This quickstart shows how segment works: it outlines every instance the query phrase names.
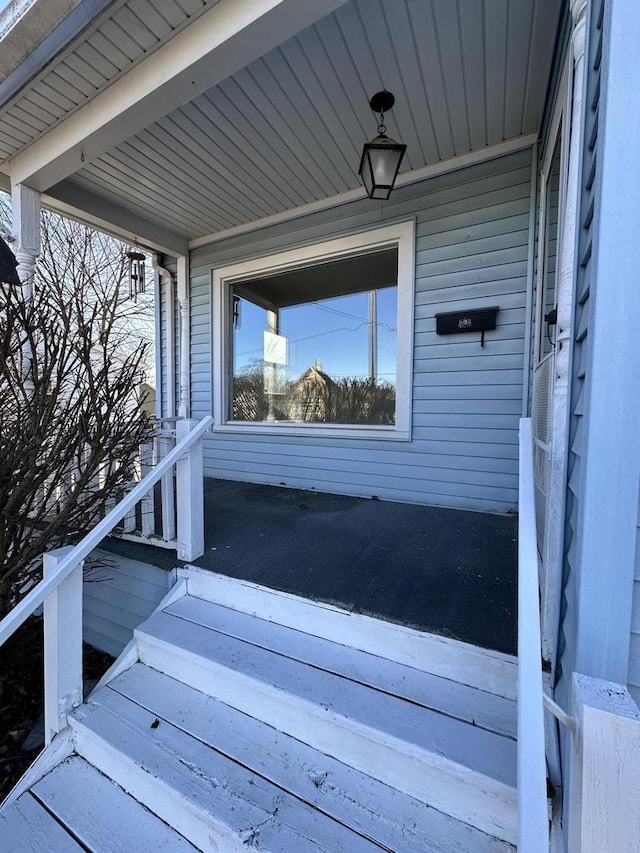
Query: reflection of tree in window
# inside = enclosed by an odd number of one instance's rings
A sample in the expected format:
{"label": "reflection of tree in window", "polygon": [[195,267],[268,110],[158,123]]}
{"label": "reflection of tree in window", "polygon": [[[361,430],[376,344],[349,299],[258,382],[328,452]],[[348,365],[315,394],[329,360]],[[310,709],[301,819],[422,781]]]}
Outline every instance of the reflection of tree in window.
{"label": "reflection of tree in window", "polygon": [[[238,283],[233,286],[232,347],[233,384],[231,414],[234,420],[393,425],[395,421],[396,350],[397,338],[397,251],[394,247],[337,259]],[[265,331],[271,343],[281,341],[287,362],[276,365],[268,360],[273,349],[267,349]],[[276,367],[283,374],[274,394],[273,372]]]}

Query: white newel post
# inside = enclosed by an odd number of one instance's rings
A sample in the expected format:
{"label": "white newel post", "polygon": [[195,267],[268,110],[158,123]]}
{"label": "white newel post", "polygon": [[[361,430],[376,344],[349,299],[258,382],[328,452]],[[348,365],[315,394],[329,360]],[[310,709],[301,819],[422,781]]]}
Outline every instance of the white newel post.
{"label": "white newel post", "polygon": [[568,853],[637,853],[640,849],[640,711],[623,685],[574,673],[572,687],[572,715],[575,722],[572,734],[568,804]]}
{"label": "white newel post", "polygon": [[[179,559],[187,561],[195,560],[204,553],[204,510],[203,453],[202,438],[200,438],[177,463],[176,487],[177,497],[177,555]],[[176,427],[176,438],[179,443],[197,424],[196,420],[178,420]]]}
{"label": "white newel post", "polygon": [[[82,599],[83,563],[82,561],[44,602],[44,629],[45,745],[49,744],[55,735],[66,726],[68,713],[82,702],[83,685],[82,672]],[[71,546],[48,552],[43,558],[45,579],[56,572],[59,564],[72,550]]]}

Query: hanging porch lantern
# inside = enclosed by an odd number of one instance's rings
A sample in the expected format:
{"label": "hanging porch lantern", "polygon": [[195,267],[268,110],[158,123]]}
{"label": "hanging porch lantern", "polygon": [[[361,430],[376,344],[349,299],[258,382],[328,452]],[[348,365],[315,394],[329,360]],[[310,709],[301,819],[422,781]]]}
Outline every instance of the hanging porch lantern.
{"label": "hanging porch lantern", "polygon": [[364,145],[359,171],[360,177],[370,198],[387,200],[393,188],[407,146],[394,140],[386,135],[386,128],[384,124],[384,113],[392,108],[395,101],[393,94],[385,90],[375,94],[370,101],[371,110],[379,114],[378,136]]}
{"label": "hanging porch lantern", "polygon": [[138,294],[145,292],[145,255],[138,251],[132,250],[127,253],[127,257],[129,261],[129,297],[136,301]]}

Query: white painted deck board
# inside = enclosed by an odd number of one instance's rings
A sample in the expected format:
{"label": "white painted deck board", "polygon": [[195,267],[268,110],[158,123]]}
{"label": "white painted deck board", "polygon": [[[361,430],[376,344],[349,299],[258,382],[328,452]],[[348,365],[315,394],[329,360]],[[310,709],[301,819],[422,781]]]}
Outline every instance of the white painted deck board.
{"label": "white painted deck board", "polygon": [[32,791],[56,818],[73,832],[76,837],[91,850],[113,853],[148,853],[152,851],[166,851],[170,853],[193,853],[194,847],[105,776],[77,755],[66,760],[36,784]]}
{"label": "white painted deck board", "polygon": [[244,851],[251,846],[284,853],[332,853],[341,850],[357,853],[372,853],[380,848],[215,751],[165,721],[152,728],[156,716],[105,687],[91,702],[76,711],[71,722],[75,732],[78,752],[90,762],[98,765],[115,781],[139,799],[202,850]]}
{"label": "white painted deck board", "polygon": [[470,722],[479,727],[515,738],[516,720],[516,705],[514,701],[412,668],[405,665],[306,633],[262,620],[262,619],[189,596],[178,600],[165,610],[171,614],[224,634],[336,674],[456,718]]}
{"label": "white painted deck board", "polygon": [[476,853],[494,853],[513,850],[511,846],[454,819],[400,792],[205,694],[141,664],[137,664],[110,684],[110,688],[127,697],[152,713],[212,747],[353,829],[398,853],[413,853],[420,850],[442,853],[469,851]]}
{"label": "white painted deck board", "polygon": [[82,853],[83,849],[30,794],[26,793],[8,807],[0,811],[0,837],[2,853]]}

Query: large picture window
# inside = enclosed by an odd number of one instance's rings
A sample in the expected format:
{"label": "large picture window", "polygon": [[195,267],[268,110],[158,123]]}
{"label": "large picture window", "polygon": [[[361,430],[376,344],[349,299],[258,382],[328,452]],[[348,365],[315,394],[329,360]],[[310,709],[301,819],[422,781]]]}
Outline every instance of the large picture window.
{"label": "large picture window", "polygon": [[410,417],[409,400],[413,313],[413,222],[323,244],[213,272],[217,322],[213,334],[219,345],[214,386],[218,389],[215,414],[218,427],[264,429],[344,434],[349,429],[394,437],[408,437]]}

